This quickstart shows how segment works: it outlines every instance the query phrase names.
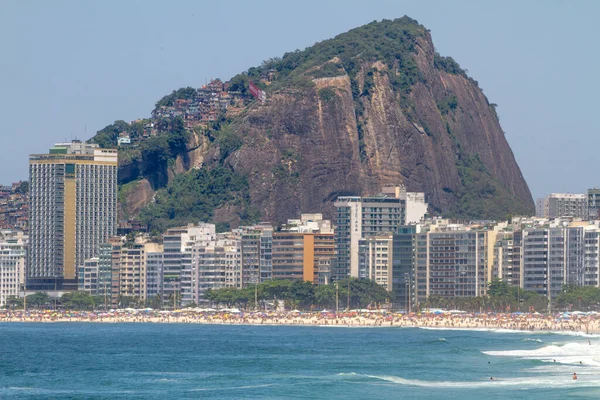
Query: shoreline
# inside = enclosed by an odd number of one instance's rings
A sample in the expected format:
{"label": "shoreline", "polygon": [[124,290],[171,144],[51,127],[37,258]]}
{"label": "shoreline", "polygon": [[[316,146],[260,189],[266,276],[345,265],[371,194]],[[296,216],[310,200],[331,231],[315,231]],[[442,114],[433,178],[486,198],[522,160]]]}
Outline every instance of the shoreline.
{"label": "shoreline", "polygon": [[243,314],[220,313],[200,314],[185,313],[173,315],[167,315],[155,313],[117,314],[111,315],[91,313],[78,313],[66,315],[57,315],[51,312],[41,312],[39,313],[18,313],[0,314],[0,323],[130,323],[153,324],[192,324],[215,325],[334,327],[370,328],[375,327],[400,328],[418,328],[436,330],[499,331],[509,333],[551,333],[581,336],[600,337],[600,319],[588,316],[568,319],[539,315],[512,316],[505,314],[483,314],[474,316],[432,315],[411,316],[395,314],[346,314],[336,317],[331,315],[325,316],[318,314],[300,314],[280,313],[267,315],[263,313]]}

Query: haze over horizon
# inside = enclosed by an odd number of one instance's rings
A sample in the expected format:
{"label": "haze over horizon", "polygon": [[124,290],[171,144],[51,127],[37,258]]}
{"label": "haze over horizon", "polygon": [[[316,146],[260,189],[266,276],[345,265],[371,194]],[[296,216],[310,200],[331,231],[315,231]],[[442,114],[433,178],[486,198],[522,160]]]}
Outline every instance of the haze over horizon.
{"label": "haze over horizon", "polygon": [[595,170],[595,149],[600,143],[593,120],[595,102],[600,86],[596,73],[600,68],[600,55],[593,50],[600,33],[595,17],[600,14],[600,3],[589,1],[488,2],[462,1],[450,3],[442,1],[381,1],[366,10],[360,1],[308,1],[283,7],[276,1],[230,2],[226,5],[181,0],[170,4],[152,1],[86,3],[72,1],[44,2],[26,1],[2,3],[0,17],[0,31],[4,54],[0,61],[0,86],[3,90],[0,105],[2,126],[0,162],[0,184],[28,179],[28,153],[45,153],[55,142],[77,138],[86,140],[105,126],[120,118],[127,121],[149,116],[156,101],[173,90],[185,86],[200,87],[212,77],[226,79],[269,58],[306,47],[374,20],[393,19],[408,15],[430,30],[439,54],[453,57],[479,83],[491,103],[497,103],[500,121],[534,198],[553,192],[581,192],[600,183],[600,179],[592,175]]}

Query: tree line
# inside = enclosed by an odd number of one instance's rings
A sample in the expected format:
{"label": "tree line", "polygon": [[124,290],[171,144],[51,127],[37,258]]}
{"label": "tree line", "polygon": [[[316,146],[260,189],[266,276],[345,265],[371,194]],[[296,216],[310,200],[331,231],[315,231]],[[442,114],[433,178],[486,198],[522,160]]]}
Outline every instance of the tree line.
{"label": "tree line", "polygon": [[286,308],[304,310],[325,309],[336,309],[336,303],[339,309],[353,309],[371,307],[375,308],[390,301],[393,296],[380,285],[371,280],[350,278],[339,281],[333,284],[317,286],[310,282],[304,281],[274,280],[265,282],[243,289],[232,288],[210,289],[205,292],[204,298],[217,306],[238,307],[243,309],[254,308],[264,309],[275,302],[280,300],[284,301]]}
{"label": "tree line", "polygon": [[528,291],[521,288],[511,286],[507,283],[499,279],[494,279],[489,283],[488,288],[487,295],[483,296],[469,297],[465,297],[443,298],[439,296],[432,296],[426,301],[425,307],[453,309],[472,312],[492,311],[495,312],[545,312],[548,307],[548,301],[546,297],[532,291]]}

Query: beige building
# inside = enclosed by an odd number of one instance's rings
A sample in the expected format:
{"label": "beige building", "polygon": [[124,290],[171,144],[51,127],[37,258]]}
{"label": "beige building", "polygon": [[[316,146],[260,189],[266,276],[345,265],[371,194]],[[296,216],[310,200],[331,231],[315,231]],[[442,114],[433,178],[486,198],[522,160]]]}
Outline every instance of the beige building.
{"label": "beige building", "polygon": [[147,286],[146,282],[147,276],[147,264],[145,246],[141,244],[123,243],[119,244],[113,241],[112,244],[112,271],[111,294],[111,302],[113,307],[118,307],[122,297],[132,297],[140,302],[144,302],[147,298],[146,290]]}

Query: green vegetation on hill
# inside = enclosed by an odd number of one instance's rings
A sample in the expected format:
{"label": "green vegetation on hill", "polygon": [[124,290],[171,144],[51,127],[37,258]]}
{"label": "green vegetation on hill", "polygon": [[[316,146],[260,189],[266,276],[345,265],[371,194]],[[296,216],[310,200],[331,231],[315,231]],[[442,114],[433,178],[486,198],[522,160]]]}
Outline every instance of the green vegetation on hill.
{"label": "green vegetation on hill", "polygon": [[253,68],[232,78],[232,90],[247,91],[247,82],[250,78],[256,83],[268,71],[276,71],[278,80],[266,89],[275,90],[287,85],[299,83],[305,75],[311,78],[337,76],[347,73],[351,78],[356,98],[360,95],[354,78],[361,69],[364,62],[382,61],[389,67],[391,83],[408,92],[411,85],[423,78],[413,59],[413,55],[416,51],[417,39],[425,35],[426,29],[411,18],[405,16],[395,20],[374,21],[366,25],[351,30],[332,39],[325,40],[303,50],[285,53],[282,58],[273,58],[264,62],[260,67]]}
{"label": "green vegetation on hill", "polygon": [[90,142],[98,144],[101,148],[117,148],[118,144],[118,138],[120,133],[125,133],[134,141],[141,137],[144,132],[145,125],[149,123],[149,120],[142,120],[136,121],[130,124],[122,120],[118,120],[99,131],[97,133],[90,141]]}
{"label": "green vegetation on hill", "polygon": [[490,175],[478,155],[466,156],[459,153],[457,163],[458,172],[463,186],[456,194],[457,200],[455,204],[455,209],[447,216],[463,219],[472,219],[470,218],[497,220],[504,220],[513,215],[528,215],[529,211],[526,205],[512,194],[499,182]]}
{"label": "green vegetation on hill", "polygon": [[219,166],[212,169],[199,169],[193,170],[186,174],[179,175],[171,182],[167,188],[159,190],[156,194],[155,201],[142,210],[140,214],[140,219],[147,224],[150,230],[156,229],[161,232],[170,227],[177,226],[183,226],[190,222],[211,222],[215,209],[226,205],[235,206],[240,210],[239,216],[243,224],[250,224],[258,221],[258,216],[257,212],[251,212],[248,183],[246,178],[223,166]]}
{"label": "green vegetation on hill", "polygon": [[163,106],[174,106],[175,100],[182,99],[189,99],[193,98],[196,94],[196,89],[188,86],[188,87],[178,89],[160,99],[156,104],[156,108]]}

